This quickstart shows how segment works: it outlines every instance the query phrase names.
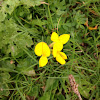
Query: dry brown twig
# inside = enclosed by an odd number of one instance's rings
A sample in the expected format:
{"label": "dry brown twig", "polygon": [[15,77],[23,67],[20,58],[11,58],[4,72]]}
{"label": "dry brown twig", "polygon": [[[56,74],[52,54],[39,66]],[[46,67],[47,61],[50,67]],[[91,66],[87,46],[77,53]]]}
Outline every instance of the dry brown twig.
{"label": "dry brown twig", "polygon": [[2,6],[2,2],[4,1],[0,1],[0,6]]}
{"label": "dry brown twig", "polygon": [[50,4],[43,1],[41,1],[41,4],[44,4],[48,5]]}
{"label": "dry brown twig", "polygon": [[75,79],[73,76],[74,75],[69,75],[69,80],[72,90],[79,98],[79,100],[82,100],[81,96],[78,90],[78,84],[76,84]]}
{"label": "dry brown twig", "polygon": [[59,23],[61,19],[61,16],[58,21],[57,28],[57,32],[58,30]]}

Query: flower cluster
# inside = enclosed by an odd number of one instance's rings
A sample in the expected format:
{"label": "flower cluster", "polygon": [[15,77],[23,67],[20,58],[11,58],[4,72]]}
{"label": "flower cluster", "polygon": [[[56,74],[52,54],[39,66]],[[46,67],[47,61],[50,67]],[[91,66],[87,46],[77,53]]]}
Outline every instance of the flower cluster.
{"label": "flower cluster", "polygon": [[47,57],[51,56],[50,55],[50,48],[48,47],[53,47],[53,49],[51,49],[53,57],[56,58],[57,61],[61,64],[65,64],[66,63],[65,59],[67,59],[67,57],[65,53],[60,51],[63,49],[63,45],[68,42],[69,38],[70,38],[70,34],[65,34],[58,36],[59,35],[55,32],[53,32],[51,36],[51,41],[53,41],[53,43],[48,46],[45,42],[41,42],[39,43],[35,46],[35,50],[34,50],[36,55],[38,56],[42,56],[41,57],[39,60],[39,67],[42,67],[46,65],[48,61]]}

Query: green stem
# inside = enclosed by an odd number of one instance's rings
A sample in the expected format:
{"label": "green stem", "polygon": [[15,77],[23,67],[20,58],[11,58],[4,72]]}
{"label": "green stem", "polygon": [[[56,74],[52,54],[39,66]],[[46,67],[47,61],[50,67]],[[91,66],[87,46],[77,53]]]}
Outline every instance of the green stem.
{"label": "green stem", "polygon": [[54,28],[53,23],[51,16],[49,5],[48,6],[48,11],[50,19],[52,26],[52,28]]}

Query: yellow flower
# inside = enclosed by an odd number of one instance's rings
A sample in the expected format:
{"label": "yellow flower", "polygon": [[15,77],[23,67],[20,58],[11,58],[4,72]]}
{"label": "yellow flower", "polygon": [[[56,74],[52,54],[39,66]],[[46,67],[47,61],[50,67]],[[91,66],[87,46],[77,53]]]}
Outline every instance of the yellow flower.
{"label": "yellow flower", "polygon": [[67,59],[67,57],[65,53],[61,52],[57,52],[56,60],[61,64],[62,64],[62,65],[66,63],[65,59]]}
{"label": "yellow flower", "polygon": [[70,34],[65,34],[58,36],[59,35],[55,32],[53,32],[51,36],[51,40],[54,42],[53,45],[53,49],[52,53],[53,55],[60,64],[65,64],[66,63],[65,59],[67,59],[67,57],[65,53],[61,52],[60,52],[63,48],[63,44],[67,43],[70,37]]}
{"label": "yellow flower", "polygon": [[42,67],[46,65],[48,61],[47,57],[43,56],[41,56],[41,58],[39,60],[39,67]]}
{"label": "yellow flower", "polygon": [[35,50],[34,50],[36,55],[38,56],[42,56],[41,57],[39,60],[39,67],[42,67],[46,65],[48,61],[47,57],[51,56],[50,55],[50,50],[48,46],[45,42],[41,42],[39,43],[35,46]]}
{"label": "yellow flower", "polygon": [[53,46],[53,56],[56,57],[57,53],[58,52],[62,50],[63,48],[63,47],[62,43],[58,42],[55,42]]}
{"label": "yellow flower", "polygon": [[70,37],[70,34],[63,34],[59,36],[58,35],[56,32],[53,32],[51,36],[51,40],[54,42],[59,42],[63,44],[67,43]]}
{"label": "yellow flower", "polygon": [[[56,48],[56,44],[55,46],[56,42],[53,46],[53,53],[52,51],[54,58],[56,58],[57,61],[61,64],[65,64],[66,63],[65,59],[67,59],[67,57],[65,53],[61,52],[59,51],[61,51],[63,47],[60,48],[61,49]],[[58,46],[60,47],[60,45]]]}

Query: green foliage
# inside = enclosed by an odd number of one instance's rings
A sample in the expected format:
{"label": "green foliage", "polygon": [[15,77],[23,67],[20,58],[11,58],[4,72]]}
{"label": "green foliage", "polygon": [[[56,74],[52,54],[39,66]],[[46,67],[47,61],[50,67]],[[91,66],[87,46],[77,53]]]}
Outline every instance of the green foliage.
{"label": "green foliage", "polygon": [[56,89],[58,85],[58,80],[53,79],[49,78],[47,81],[46,85],[45,92],[51,90],[52,89]]}
{"label": "green foliage", "polygon": [[[10,77],[9,73],[5,72],[3,73],[1,73],[0,76],[0,98],[2,98],[4,96],[9,96],[10,93],[9,90],[8,84],[6,83],[10,78]],[[3,77],[2,78],[2,76],[3,76]]]}
{"label": "green foliage", "polygon": [[[68,77],[71,73],[75,78],[75,82],[79,85],[78,88],[81,95],[83,99],[90,100],[96,99],[97,100],[99,99],[100,83],[99,85],[100,79],[100,71],[99,73],[100,65],[100,4],[99,0],[1,0],[0,3],[0,100],[22,100],[34,98],[40,100],[75,100],[79,98],[71,89]],[[34,50],[35,45],[39,42],[44,41],[49,45],[52,41],[50,39],[52,31],[56,31],[59,35],[64,34],[70,34],[71,37],[68,43],[64,45],[63,51],[67,54],[68,58],[65,65],[61,65],[55,61],[55,57],[54,59],[51,55],[48,59],[48,63],[44,68],[39,68],[38,62],[39,58],[35,55]],[[91,27],[95,27],[95,25],[99,25],[96,30],[89,30],[85,23],[88,18],[88,25]]]}
{"label": "green foliage", "polygon": [[45,92],[47,93],[45,94],[40,98],[38,99],[41,100],[45,100],[43,99],[50,100],[50,93],[49,92]]}
{"label": "green foliage", "polygon": [[36,98],[38,95],[38,91],[39,91],[37,86],[32,86],[27,94],[27,95],[32,96],[34,96]]}
{"label": "green foliage", "polygon": [[33,68],[30,66],[33,64],[33,60],[30,59],[30,58],[26,58],[24,59],[18,62],[20,63],[17,65],[16,71],[17,71],[28,76],[35,76],[35,72]]}

